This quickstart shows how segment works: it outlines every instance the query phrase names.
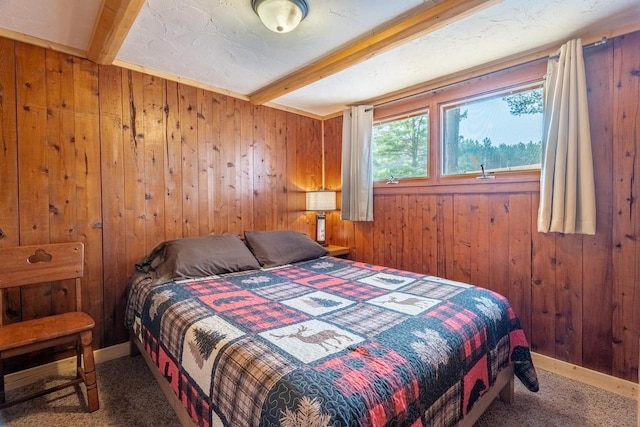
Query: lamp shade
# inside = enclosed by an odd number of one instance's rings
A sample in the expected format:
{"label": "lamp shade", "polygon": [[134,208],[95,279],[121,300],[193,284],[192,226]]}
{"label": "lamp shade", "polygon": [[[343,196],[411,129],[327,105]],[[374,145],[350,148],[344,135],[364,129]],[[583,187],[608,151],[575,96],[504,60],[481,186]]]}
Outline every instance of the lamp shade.
{"label": "lamp shade", "polygon": [[312,211],[329,211],[336,210],[336,191],[322,191],[312,191],[306,193],[306,206],[307,210]]}
{"label": "lamp shade", "polygon": [[252,7],[263,23],[268,28],[272,31],[279,33],[286,33],[296,28],[301,21],[305,18],[308,12],[308,7],[305,0],[252,0]]}

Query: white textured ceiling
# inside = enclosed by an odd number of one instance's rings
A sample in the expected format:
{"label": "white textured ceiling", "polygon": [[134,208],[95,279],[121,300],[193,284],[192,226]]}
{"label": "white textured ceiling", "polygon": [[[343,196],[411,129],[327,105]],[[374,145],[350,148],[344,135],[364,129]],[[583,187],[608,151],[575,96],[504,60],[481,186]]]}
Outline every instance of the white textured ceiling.
{"label": "white textured ceiling", "polygon": [[[251,9],[251,0],[147,0],[117,55],[118,61],[195,81],[236,94],[248,95],[358,38],[371,33],[374,28],[425,3],[438,3],[442,0],[308,0],[309,14],[296,30],[286,34],[276,34],[265,28]],[[322,116],[339,111],[346,105],[355,103],[538,47],[555,43],[560,44],[570,38],[635,24],[640,20],[640,0],[503,0],[455,23],[276,99],[274,103]],[[102,0],[0,0],[0,35],[4,29],[86,51]]]}

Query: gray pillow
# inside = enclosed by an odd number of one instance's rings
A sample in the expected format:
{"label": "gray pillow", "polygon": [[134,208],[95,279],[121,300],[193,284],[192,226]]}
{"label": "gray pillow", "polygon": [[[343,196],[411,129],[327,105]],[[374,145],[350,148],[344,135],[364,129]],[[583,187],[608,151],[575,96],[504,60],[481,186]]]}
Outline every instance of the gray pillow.
{"label": "gray pillow", "polygon": [[257,259],[263,267],[273,267],[305,260],[313,259],[329,254],[325,248],[314,241],[307,235],[301,232],[290,230],[279,230],[277,231],[245,231],[245,241]]}
{"label": "gray pillow", "polygon": [[190,238],[183,238],[164,242],[157,246],[143,262],[137,265],[139,270],[153,271],[158,277],[169,278],[194,278],[260,268],[259,263],[239,237],[234,235],[215,235]]}

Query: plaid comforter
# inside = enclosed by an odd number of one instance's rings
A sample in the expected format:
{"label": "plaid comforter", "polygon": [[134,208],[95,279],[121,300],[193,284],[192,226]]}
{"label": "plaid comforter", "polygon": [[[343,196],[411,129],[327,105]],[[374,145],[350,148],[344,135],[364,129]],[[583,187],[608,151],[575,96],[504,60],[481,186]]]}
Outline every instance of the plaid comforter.
{"label": "plaid comforter", "polygon": [[532,391],[537,391],[538,384],[523,331],[507,300],[494,292],[441,278],[328,257],[267,270],[258,270],[213,277],[155,284],[143,275],[134,277],[129,297],[126,320],[198,426],[314,426],[455,425],[494,382],[499,371],[513,361],[517,377]]}

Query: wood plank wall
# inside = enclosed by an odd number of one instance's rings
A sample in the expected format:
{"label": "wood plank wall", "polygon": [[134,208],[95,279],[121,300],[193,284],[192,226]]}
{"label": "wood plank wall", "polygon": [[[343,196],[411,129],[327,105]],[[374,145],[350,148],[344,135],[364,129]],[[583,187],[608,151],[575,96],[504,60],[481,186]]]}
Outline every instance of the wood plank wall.
{"label": "wood plank wall", "polygon": [[[119,68],[97,65],[79,58],[0,38],[0,247],[77,240],[86,243],[87,271],[84,283],[86,309],[96,318],[99,347],[126,341],[122,322],[127,279],[134,263],[160,241],[171,238],[256,229],[298,229],[313,235],[313,215],[303,213],[304,190],[321,186],[321,122]],[[539,196],[532,192],[485,194],[399,194],[375,196],[375,223],[340,222],[338,212],[328,214],[328,236],[331,243],[349,245],[355,259],[470,281],[506,294],[515,306],[535,351],[629,380],[637,380],[640,315],[640,214],[637,207],[640,110],[637,95],[640,91],[640,33],[614,39],[608,47],[586,54],[598,203],[598,233],[594,236],[541,235],[534,230]],[[5,323],[63,310],[74,299],[70,284],[54,283],[23,292],[9,291],[3,294]],[[341,117],[325,121],[325,168],[327,189],[340,189]]]}
{"label": "wood plank wall", "polygon": [[[429,194],[428,189],[418,194],[408,190],[392,194],[374,194],[374,223],[352,223],[340,220],[336,212],[328,218],[328,238],[331,243],[349,245],[356,260],[433,274],[476,284],[500,292],[509,298],[520,317],[534,351],[575,364],[633,381],[638,381],[638,341],[640,337],[640,212],[637,201],[640,193],[640,79],[640,32],[611,40],[607,48],[590,50],[585,54],[597,196],[597,232],[595,236],[583,236],[537,233],[536,223],[539,200],[537,192],[503,192],[487,194],[459,193]],[[326,178],[329,188],[339,188],[342,118],[325,121]]]}
{"label": "wood plank wall", "polygon": [[[113,66],[100,66],[79,58],[0,38],[0,223],[0,247],[70,241],[84,241],[86,254],[86,274],[83,281],[84,307],[96,320],[96,342],[101,348],[128,340],[123,324],[127,281],[135,264],[161,241],[186,236],[242,232],[248,229],[294,229],[313,234],[315,217],[304,211],[304,191],[321,186],[321,121],[269,108]],[[22,291],[12,290],[4,293],[2,319],[7,323],[63,311],[73,299],[71,283],[52,283]]]}

